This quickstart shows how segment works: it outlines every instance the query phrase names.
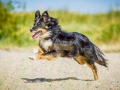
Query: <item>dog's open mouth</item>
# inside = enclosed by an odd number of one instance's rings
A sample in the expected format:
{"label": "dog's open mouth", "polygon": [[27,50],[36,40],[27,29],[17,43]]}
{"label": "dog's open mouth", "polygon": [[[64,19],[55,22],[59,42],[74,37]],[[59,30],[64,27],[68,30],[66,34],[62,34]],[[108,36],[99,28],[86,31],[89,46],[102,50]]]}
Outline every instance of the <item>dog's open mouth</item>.
{"label": "dog's open mouth", "polygon": [[35,39],[42,33],[39,31],[37,32],[34,34],[33,34],[32,38]]}

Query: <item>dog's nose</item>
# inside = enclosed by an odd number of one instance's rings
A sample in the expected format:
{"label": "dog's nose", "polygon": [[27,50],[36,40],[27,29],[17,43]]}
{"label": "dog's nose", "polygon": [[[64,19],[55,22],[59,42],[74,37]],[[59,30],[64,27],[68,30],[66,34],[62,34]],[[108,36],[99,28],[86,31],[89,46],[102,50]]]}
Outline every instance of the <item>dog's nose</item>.
{"label": "dog's nose", "polygon": [[34,30],[31,28],[30,31],[31,32]]}

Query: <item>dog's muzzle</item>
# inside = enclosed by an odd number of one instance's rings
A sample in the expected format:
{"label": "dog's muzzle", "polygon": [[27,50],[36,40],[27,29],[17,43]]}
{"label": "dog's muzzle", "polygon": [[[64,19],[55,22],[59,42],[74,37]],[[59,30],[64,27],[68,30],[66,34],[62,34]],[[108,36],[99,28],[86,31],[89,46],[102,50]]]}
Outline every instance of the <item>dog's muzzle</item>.
{"label": "dog's muzzle", "polygon": [[30,33],[31,32],[37,29],[38,27],[36,25],[34,26],[30,29]]}

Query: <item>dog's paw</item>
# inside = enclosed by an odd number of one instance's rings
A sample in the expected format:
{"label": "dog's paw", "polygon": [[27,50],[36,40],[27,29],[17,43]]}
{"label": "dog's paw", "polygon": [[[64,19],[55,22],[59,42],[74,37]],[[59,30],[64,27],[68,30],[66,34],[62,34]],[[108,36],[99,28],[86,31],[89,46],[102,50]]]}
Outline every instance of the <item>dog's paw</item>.
{"label": "dog's paw", "polygon": [[36,57],[34,56],[30,56],[29,59],[32,60],[36,60]]}
{"label": "dog's paw", "polygon": [[38,53],[38,49],[33,49],[33,53],[36,53],[34,54]]}

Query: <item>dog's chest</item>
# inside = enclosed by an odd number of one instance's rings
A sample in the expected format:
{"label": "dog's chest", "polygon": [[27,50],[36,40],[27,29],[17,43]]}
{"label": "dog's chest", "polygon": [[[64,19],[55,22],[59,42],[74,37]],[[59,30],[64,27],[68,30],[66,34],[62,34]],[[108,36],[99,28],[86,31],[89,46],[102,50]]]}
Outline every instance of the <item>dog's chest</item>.
{"label": "dog's chest", "polygon": [[51,39],[46,40],[42,39],[41,41],[40,39],[40,43],[39,41],[40,45],[44,50],[49,51],[50,47],[52,46],[52,42]]}

